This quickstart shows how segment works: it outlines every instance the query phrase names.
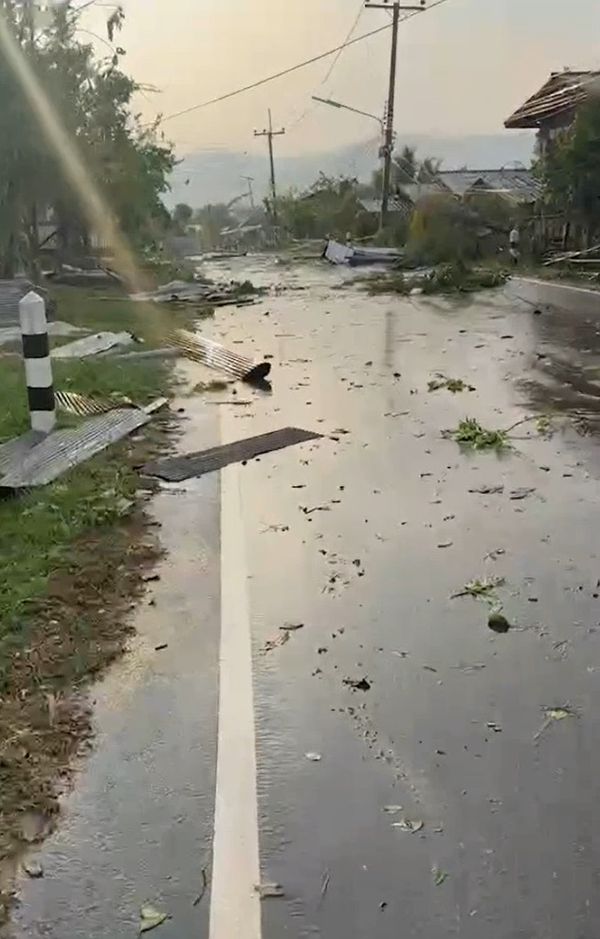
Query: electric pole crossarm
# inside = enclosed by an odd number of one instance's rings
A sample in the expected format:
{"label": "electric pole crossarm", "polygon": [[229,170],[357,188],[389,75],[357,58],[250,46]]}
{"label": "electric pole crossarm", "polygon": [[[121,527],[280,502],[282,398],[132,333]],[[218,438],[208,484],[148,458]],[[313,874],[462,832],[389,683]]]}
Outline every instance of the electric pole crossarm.
{"label": "electric pole crossarm", "polygon": [[[370,9],[381,9],[388,10],[393,9],[392,5],[388,3],[375,3],[365,2],[365,8]],[[403,11],[413,11],[424,12],[426,8],[424,2],[420,4],[412,6],[408,5],[404,5],[399,8]]]}

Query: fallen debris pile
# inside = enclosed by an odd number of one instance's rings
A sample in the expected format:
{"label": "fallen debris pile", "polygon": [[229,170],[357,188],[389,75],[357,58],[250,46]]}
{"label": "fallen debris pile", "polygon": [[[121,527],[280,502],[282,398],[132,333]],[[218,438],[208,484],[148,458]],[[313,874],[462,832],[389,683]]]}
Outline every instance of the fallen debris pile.
{"label": "fallen debris pile", "polygon": [[254,298],[265,293],[265,289],[256,287],[249,281],[238,282],[232,281],[225,283],[216,284],[208,279],[189,281],[175,280],[160,286],[154,291],[131,295],[130,300],[144,302],[197,304],[201,306],[222,306],[230,304],[242,305],[254,302]]}
{"label": "fallen debris pile", "polygon": [[435,294],[470,293],[482,289],[489,289],[505,285],[508,278],[508,273],[497,269],[471,268],[459,263],[439,265],[431,269],[419,271],[408,274],[398,270],[388,273],[382,273],[366,278],[364,284],[371,295],[394,293],[402,295],[417,294],[430,295]]}

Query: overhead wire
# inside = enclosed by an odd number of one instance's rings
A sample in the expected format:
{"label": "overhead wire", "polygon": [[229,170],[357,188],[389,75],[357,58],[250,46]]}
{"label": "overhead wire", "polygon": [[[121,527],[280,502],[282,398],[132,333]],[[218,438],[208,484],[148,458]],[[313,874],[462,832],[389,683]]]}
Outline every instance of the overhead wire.
{"label": "overhead wire", "polygon": [[[333,48],[273,74],[226,93],[161,117],[159,123],[162,124],[166,122],[218,103],[225,101],[276,80],[329,57],[349,47],[388,30],[392,28],[392,23],[390,22],[384,25],[352,38]],[[400,23],[404,21],[427,12],[450,1],[448,0],[437,0],[421,10],[413,11],[401,18]],[[88,0],[88,4],[95,1]]]}
{"label": "overhead wire", "polygon": [[[360,0],[358,11],[348,32],[332,63],[330,65],[325,75],[317,86],[316,90],[324,85],[330,78],[346,46],[345,44],[350,40],[357,26],[363,11],[363,0]],[[299,116],[293,121],[288,123],[288,133],[297,128],[305,119],[310,114],[317,108],[317,102],[311,101],[304,109]]]}
{"label": "overhead wire", "polygon": [[[161,123],[174,119],[215,104],[219,103],[283,77],[331,56],[340,50],[383,32],[391,28],[391,24],[389,23],[352,39],[325,52],[259,80],[224,94],[215,97],[162,117]],[[447,0],[438,0],[438,2],[447,2]]]}

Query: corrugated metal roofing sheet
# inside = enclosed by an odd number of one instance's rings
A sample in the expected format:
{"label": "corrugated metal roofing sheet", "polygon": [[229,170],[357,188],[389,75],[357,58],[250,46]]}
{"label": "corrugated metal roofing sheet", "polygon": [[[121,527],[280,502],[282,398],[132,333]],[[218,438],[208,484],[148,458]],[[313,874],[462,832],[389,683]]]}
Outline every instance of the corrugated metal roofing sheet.
{"label": "corrugated metal roofing sheet", "polygon": [[567,116],[587,99],[591,87],[600,83],[600,71],[567,71],[553,73],[545,84],[510,116],[505,122],[506,128],[537,128],[545,121],[563,115]]}
{"label": "corrugated metal roofing sheet", "polygon": [[503,194],[518,201],[534,201],[541,192],[541,184],[533,175],[531,171],[525,168],[499,168],[501,169],[444,171],[440,171],[439,176],[444,185],[453,193],[461,197],[472,191],[485,191]]}
{"label": "corrugated metal roofing sheet", "polygon": [[446,193],[448,195],[448,188],[441,180],[437,182],[419,183],[421,182],[402,184],[401,187],[403,192],[410,200],[414,205],[421,199]]}
{"label": "corrugated metal roofing sheet", "polygon": [[235,462],[239,462],[251,459],[259,455],[311,440],[321,438],[321,434],[292,427],[288,427],[276,431],[236,441],[232,443],[214,447],[206,450],[175,457],[162,459],[146,465],[143,470],[147,475],[156,476],[168,481],[176,482],[213,472]]}
{"label": "corrugated metal roofing sheet", "polygon": [[77,428],[58,430],[36,442],[29,434],[0,448],[0,466],[4,475],[0,477],[0,488],[18,489],[48,484],[68,470],[82,463],[148,422],[151,418],[143,410],[135,408],[113,410],[107,414],[92,418]]}
{"label": "corrugated metal roofing sheet", "polygon": [[0,324],[3,327],[14,326],[19,326],[19,309],[18,305],[20,300],[33,286],[29,281],[24,278],[7,279],[0,280]]}
{"label": "corrugated metal roofing sheet", "polygon": [[52,358],[58,359],[73,358],[82,358],[103,353],[115,348],[125,348],[133,344],[137,341],[133,335],[127,332],[116,333],[112,332],[101,332],[74,341],[51,350]]}
{"label": "corrugated metal roofing sheet", "polygon": [[165,339],[169,344],[178,349],[189,359],[249,383],[264,380],[270,372],[272,366],[268,361],[256,364],[251,360],[227,349],[219,343],[196,334],[191,334],[181,329],[168,335]]}

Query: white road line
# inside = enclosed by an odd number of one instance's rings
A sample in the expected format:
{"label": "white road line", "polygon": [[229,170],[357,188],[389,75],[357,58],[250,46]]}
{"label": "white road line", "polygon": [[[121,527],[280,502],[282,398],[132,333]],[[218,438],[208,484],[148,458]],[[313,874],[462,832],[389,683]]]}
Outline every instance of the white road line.
{"label": "white road line", "polygon": [[251,644],[246,563],[239,466],[234,464],[221,471],[221,626],[217,765],[209,939],[261,939],[260,898],[254,888],[260,882],[255,732]]}

